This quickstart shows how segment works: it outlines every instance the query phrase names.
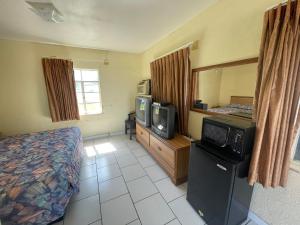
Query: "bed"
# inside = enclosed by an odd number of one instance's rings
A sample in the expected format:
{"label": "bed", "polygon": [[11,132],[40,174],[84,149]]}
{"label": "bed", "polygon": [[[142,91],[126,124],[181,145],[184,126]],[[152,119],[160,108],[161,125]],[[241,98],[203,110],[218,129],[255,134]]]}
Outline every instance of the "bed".
{"label": "bed", "polygon": [[242,117],[251,119],[252,118],[253,98],[254,97],[238,96],[231,96],[230,103],[231,104],[221,107],[211,108],[207,110],[207,111],[215,113],[232,115]]}
{"label": "bed", "polygon": [[81,135],[79,128],[73,127],[40,132],[14,136],[0,140],[0,216],[2,225],[14,225],[18,224],[31,225],[46,225],[60,218],[64,215],[65,209],[72,195],[79,191],[79,179],[81,151],[83,147]]}

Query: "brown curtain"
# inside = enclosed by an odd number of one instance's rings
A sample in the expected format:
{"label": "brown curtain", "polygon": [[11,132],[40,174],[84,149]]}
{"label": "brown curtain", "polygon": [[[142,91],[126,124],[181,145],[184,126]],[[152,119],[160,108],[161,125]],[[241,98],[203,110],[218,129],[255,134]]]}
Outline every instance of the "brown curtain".
{"label": "brown curtain", "polygon": [[154,101],[161,102],[168,102],[174,104],[176,107],[178,115],[178,132],[184,135],[188,135],[188,120],[190,107],[190,103],[191,95],[190,97],[191,77],[191,69],[189,57],[189,48],[185,48],[175,52],[169,55],[162,58],[158,59],[151,63],[152,94]]}
{"label": "brown curtain", "polygon": [[76,96],[75,86],[75,82],[73,74],[73,62],[68,60],[47,58],[43,58],[42,61],[43,68],[46,86],[51,117],[53,122],[63,121],[70,120],[79,120],[79,113]]}
{"label": "brown curtain", "polygon": [[280,5],[276,8],[266,12],[264,18],[263,33],[259,59],[258,76],[255,97],[256,121],[257,125],[255,141],[249,174],[249,183],[253,184],[258,181],[266,187],[286,186],[291,157],[292,147],[299,125],[300,69],[300,40],[299,20],[300,12],[300,0],[291,2],[290,0],[286,5]]}

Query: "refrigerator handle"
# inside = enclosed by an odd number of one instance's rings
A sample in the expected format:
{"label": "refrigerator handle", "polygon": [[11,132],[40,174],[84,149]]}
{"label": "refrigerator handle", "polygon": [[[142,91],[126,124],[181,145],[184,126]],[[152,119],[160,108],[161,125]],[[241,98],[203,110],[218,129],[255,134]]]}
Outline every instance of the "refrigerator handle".
{"label": "refrigerator handle", "polygon": [[216,163],[217,167],[224,171],[227,171],[227,168],[222,165],[218,163],[217,164]]}

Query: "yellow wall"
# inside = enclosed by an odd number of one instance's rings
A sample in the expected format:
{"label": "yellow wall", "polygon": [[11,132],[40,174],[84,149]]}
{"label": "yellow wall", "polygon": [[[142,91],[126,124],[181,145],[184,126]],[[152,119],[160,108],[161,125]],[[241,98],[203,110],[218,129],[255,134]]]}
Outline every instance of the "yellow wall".
{"label": "yellow wall", "polygon": [[198,84],[199,82],[198,91],[198,95],[199,93],[198,99],[201,99],[203,103],[207,103],[209,108],[218,106],[219,104],[220,89],[221,85],[222,75],[221,70],[217,70],[213,69],[214,70],[210,70],[204,71],[198,74]]}
{"label": "yellow wall", "polygon": [[205,71],[201,71],[198,75],[198,80],[199,84],[198,89],[198,99],[201,99],[205,103],[207,103],[209,108],[213,107],[222,106],[230,104],[231,96],[254,96],[256,83],[257,71],[257,63],[244,65],[229,67],[217,69],[213,69]]}
{"label": "yellow wall", "polygon": [[256,80],[257,74],[257,63],[253,64],[251,64],[232,67],[223,68],[222,71],[220,90],[219,102],[221,106],[222,106],[226,105],[230,103],[230,97],[233,96],[251,96],[253,97],[255,93]]}
{"label": "yellow wall", "polygon": [[[54,45],[38,44],[23,42],[0,40],[0,100],[1,104],[0,113],[0,132],[6,135],[51,129],[56,128],[70,126],[79,126],[84,136],[87,136],[123,130],[124,122],[128,112],[134,108],[134,96],[136,92],[136,85],[140,78],[141,64],[140,55],[114,52],[109,52],[108,56],[110,63],[108,66],[103,65],[103,60],[106,53],[102,51],[96,50],[67,47]],[[73,59],[74,63],[74,67],[83,68],[92,68],[99,69],[101,84],[101,94],[103,102],[103,114],[99,115],[83,116],[80,121],[76,121],[52,123],[50,116],[41,62],[41,57],[57,56],[59,58]]]}

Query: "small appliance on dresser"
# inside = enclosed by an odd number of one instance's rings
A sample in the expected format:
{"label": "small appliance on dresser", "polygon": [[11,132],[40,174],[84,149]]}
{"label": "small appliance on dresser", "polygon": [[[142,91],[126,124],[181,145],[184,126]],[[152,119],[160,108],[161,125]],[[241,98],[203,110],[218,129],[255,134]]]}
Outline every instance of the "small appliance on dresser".
{"label": "small appliance on dresser", "polygon": [[247,219],[252,195],[253,187],[247,183],[247,179],[255,130],[255,125],[251,121],[227,116],[214,116],[203,119],[202,137],[200,141],[193,142],[191,146],[189,168],[188,185],[187,200],[208,225],[238,225]]}

